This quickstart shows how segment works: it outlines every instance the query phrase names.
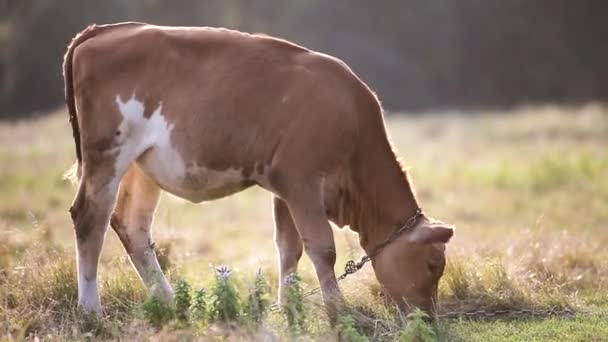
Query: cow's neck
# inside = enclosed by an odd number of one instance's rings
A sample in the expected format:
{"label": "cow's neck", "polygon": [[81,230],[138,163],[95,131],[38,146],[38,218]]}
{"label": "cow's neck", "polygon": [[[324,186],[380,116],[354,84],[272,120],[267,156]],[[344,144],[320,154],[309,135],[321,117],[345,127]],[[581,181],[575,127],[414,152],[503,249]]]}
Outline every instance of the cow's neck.
{"label": "cow's neck", "polygon": [[396,232],[409,218],[415,215],[419,206],[407,172],[397,159],[382,126],[382,133],[375,137],[371,136],[366,139],[368,143],[361,147],[356,160],[354,185],[354,199],[351,210],[350,227],[359,233],[361,246],[369,254],[373,253],[375,248]]}

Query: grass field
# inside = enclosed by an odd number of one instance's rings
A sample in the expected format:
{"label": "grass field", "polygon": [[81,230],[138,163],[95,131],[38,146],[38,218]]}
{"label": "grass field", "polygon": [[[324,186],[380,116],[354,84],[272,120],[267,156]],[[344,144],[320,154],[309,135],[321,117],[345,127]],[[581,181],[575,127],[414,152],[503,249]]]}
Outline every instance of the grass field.
{"label": "grass field", "polygon": [[[514,314],[494,319],[439,319],[434,335],[441,341],[608,341],[608,137],[608,109],[591,105],[572,109],[548,107],[523,109],[513,113],[483,113],[465,116],[455,113],[409,117],[390,117],[387,126],[400,153],[409,164],[420,202],[428,213],[457,226],[456,236],[448,246],[449,263],[440,285],[440,314],[457,311],[515,309],[570,309],[580,313],[573,317],[534,317]],[[317,340],[336,339],[339,333],[344,340],[412,340],[424,335],[425,324],[413,318],[408,322],[384,303],[370,266],[340,283],[351,308],[350,318],[336,330],[331,330],[320,307],[318,295],[304,299],[305,321],[296,329],[289,329],[286,315],[280,311],[270,313],[259,323],[254,323],[246,313],[233,323],[215,323],[209,319],[172,320],[154,325],[150,315],[156,312],[145,292],[113,231],[108,231],[99,277],[106,318],[98,321],[80,314],[76,308],[76,286],[73,233],[68,210],[75,188],[60,178],[74,160],[73,144],[66,113],[62,110],[41,119],[16,123],[0,123],[0,340],[31,338],[60,339],[132,339],[187,340],[210,337],[218,339]],[[205,287],[210,294],[219,284],[213,268],[217,265],[228,265],[234,271],[230,281],[238,289],[242,303],[246,303],[259,268],[270,285],[270,299],[275,299],[277,277],[269,194],[253,188],[232,197],[198,206],[164,194],[154,224],[154,236],[173,283],[184,280],[195,289]],[[346,260],[362,255],[354,233],[336,228],[339,271]],[[304,290],[317,286],[310,262],[304,257],[299,272]]]}

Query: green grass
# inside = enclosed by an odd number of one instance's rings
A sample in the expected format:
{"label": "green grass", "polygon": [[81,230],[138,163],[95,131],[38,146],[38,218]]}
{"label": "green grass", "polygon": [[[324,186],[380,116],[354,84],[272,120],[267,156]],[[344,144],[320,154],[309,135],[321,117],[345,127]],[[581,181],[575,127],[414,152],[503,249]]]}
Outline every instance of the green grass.
{"label": "green grass", "polygon": [[[104,339],[161,339],[233,338],[237,339],[292,338],[297,334],[303,339],[409,340],[427,330],[423,320],[402,317],[386,302],[369,266],[340,284],[350,307],[335,331],[328,326],[317,295],[303,300],[306,322],[297,329],[288,329],[288,318],[283,311],[254,311],[276,298],[277,276],[269,195],[260,189],[250,189],[232,197],[197,206],[164,194],[154,224],[154,239],[164,252],[162,263],[173,283],[179,283],[184,293],[176,308],[168,309],[149,299],[113,231],[108,232],[99,275],[105,318],[99,321],[77,311],[73,231],[67,209],[76,190],[60,178],[73,161],[73,145],[66,113],[61,110],[41,119],[0,126],[0,339],[19,340],[28,337],[63,340]],[[507,116],[482,113],[466,116],[454,113],[411,117],[391,117],[387,124],[395,144],[410,167],[417,192],[425,211],[457,226],[456,236],[448,247],[448,265],[439,290],[439,312],[532,308],[539,309],[571,309],[590,313],[558,318],[508,317],[497,319],[440,319],[435,333],[438,340],[461,341],[608,341],[608,158],[608,110],[592,105],[580,108],[526,108]],[[234,289],[224,302],[235,299],[227,322],[219,318],[230,305],[217,302],[216,265],[229,265],[233,272],[229,280]],[[360,257],[356,233],[336,228],[339,272],[347,259]],[[298,271],[304,291],[318,285],[310,263],[305,256]],[[258,269],[269,286],[261,286]],[[183,311],[190,304],[190,315]]]}
{"label": "green grass", "polygon": [[479,321],[459,321],[449,322],[444,328],[447,332],[445,336],[451,340],[474,341],[563,341],[606,341],[608,337],[608,317],[605,312],[604,315],[589,315],[573,318],[557,318],[506,320],[489,322]]}

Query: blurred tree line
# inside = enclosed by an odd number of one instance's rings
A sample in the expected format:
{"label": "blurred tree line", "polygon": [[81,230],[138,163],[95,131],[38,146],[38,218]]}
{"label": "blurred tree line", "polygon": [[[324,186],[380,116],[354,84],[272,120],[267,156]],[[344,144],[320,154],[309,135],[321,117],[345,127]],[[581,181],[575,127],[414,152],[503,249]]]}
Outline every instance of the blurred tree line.
{"label": "blurred tree line", "polygon": [[62,57],[71,38],[89,23],[106,23],[131,20],[170,25],[222,26],[252,32],[262,32],[286,38],[311,48],[334,55],[346,61],[380,96],[389,110],[419,110],[444,108],[505,107],[526,103],[567,103],[606,99],[608,88],[608,26],[605,21],[608,5],[606,0],[385,0],[377,1],[263,0],[0,0],[0,118],[31,115],[63,104],[61,69]]}

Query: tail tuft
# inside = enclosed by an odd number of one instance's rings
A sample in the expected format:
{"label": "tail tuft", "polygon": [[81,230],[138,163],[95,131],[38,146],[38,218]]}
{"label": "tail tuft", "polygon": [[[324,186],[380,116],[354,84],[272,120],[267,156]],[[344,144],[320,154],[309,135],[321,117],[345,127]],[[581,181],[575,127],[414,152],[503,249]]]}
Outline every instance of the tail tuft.
{"label": "tail tuft", "polygon": [[79,181],[81,176],[81,170],[79,162],[75,162],[63,175],[63,179],[69,181],[74,185],[78,184]]}

